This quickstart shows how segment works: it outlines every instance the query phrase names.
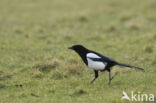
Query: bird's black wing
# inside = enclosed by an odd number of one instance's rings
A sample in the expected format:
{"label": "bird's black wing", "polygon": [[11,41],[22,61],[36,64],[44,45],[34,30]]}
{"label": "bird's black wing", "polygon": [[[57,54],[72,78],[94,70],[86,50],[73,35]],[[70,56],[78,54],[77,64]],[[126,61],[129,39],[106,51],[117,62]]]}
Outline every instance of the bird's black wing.
{"label": "bird's black wing", "polygon": [[94,61],[109,62],[116,62],[114,60],[107,57],[97,58],[87,57],[90,59]]}

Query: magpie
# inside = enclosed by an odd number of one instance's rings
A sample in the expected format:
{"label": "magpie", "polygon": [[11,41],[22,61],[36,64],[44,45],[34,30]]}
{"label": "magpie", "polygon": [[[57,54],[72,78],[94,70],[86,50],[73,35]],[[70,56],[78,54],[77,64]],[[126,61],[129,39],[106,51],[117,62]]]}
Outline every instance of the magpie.
{"label": "magpie", "polygon": [[97,79],[99,75],[98,74],[99,70],[101,72],[108,71],[109,73],[109,80],[108,84],[110,84],[112,79],[114,78],[112,77],[111,76],[111,67],[115,66],[116,65],[127,67],[141,70],[145,70],[144,69],[137,67],[126,64],[123,64],[116,61],[108,57],[102,55],[94,51],[88,49],[81,45],[74,45],[70,47],[67,48],[70,49],[71,49],[75,51],[81,58],[86,65],[94,71],[95,76],[94,79],[89,83],[91,84]]}

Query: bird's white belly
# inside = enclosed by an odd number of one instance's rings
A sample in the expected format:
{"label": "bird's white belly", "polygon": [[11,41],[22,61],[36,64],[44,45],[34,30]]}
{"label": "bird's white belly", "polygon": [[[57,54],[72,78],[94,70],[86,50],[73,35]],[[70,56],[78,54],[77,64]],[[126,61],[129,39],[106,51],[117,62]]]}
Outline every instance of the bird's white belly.
{"label": "bird's white belly", "polygon": [[98,61],[94,61],[88,58],[87,59],[88,63],[88,67],[89,67],[94,70],[104,70],[107,64],[107,63],[100,62]]}

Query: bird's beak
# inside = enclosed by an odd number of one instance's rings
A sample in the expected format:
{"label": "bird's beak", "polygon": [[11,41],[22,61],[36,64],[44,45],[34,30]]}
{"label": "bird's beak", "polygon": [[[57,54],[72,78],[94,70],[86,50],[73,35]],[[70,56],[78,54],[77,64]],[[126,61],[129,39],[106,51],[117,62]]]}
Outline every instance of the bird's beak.
{"label": "bird's beak", "polygon": [[73,49],[73,47],[68,47],[68,49]]}

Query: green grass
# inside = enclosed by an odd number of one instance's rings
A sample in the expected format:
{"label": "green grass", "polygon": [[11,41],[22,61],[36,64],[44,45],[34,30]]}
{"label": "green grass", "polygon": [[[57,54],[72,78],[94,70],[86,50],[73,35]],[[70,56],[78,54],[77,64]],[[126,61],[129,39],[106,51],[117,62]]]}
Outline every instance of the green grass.
{"label": "green grass", "polygon": [[[152,93],[156,95],[156,48],[156,12],[156,4],[155,0],[78,0],[4,0],[0,0],[0,103],[124,103],[129,101],[121,100],[123,90],[129,93],[132,91],[144,93]],[[117,74],[111,85],[108,85],[108,72],[101,73],[98,79],[91,85],[88,83],[93,79],[94,75],[92,70],[86,67],[77,54],[67,49],[67,47],[74,44],[82,44],[88,48],[99,52],[120,62],[129,64],[144,68],[145,72],[138,71],[126,68],[122,68],[117,66],[113,68],[112,73]]]}

